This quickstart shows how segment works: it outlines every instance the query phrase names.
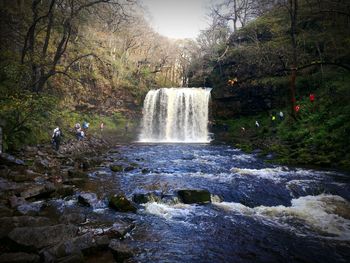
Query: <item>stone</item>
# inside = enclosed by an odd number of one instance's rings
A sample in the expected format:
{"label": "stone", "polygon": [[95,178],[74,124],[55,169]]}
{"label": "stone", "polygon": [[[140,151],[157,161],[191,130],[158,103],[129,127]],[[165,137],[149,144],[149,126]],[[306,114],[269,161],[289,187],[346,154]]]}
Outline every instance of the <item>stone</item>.
{"label": "stone", "polygon": [[7,253],[1,254],[0,259],[0,263],[38,263],[40,262],[40,258],[39,255],[26,253],[22,252],[17,252],[15,253]]}
{"label": "stone", "polygon": [[135,167],[131,166],[127,166],[129,167],[125,167],[124,170],[125,172],[129,172],[130,171],[135,170]]}
{"label": "stone", "polygon": [[71,185],[61,185],[57,187],[56,188],[55,196],[57,197],[61,197],[63,198],[68,196],[72,196],[74,193],[74,187]]}
{"label": "stone", "polygon": [[82,253],[86,255],[86,254],[90,254],[96,251],[106,249],[108,248],[110,242],[109,238],[105,235],[101,236],[95,236],[90,233],[86,233],[86,234],[79,236],[66,240],[64,240],[58,244],[50,248],[46,249],[42,252],[44,258],[63,258],[73,254],[77,255]]}
{"label": "stone", "polygon": [[60,224],[59,225],[38,227],[19,227],[14,229],[10,232],[8,236],[11,240],[19,245],[27,247],[27,248],[35,251],[41,249],[45,247],[54,245],[64,241],[71,238],[75,236],[78,230],[77,226]]}
{"label": "stone", "polygon": [[85,215],[81,213],[68,213],[70,214],[65,214],[60,217],[60,222],[67,224],[80,224],[86,222],[86,215]]}
{"label": "stone", "polygon": [[34,198],[38,199],[39,198],[44,198],[48,197],[53,193],[56,191],[54,184],[48,182],[42,185],[35,185],[30,187],[26,190],[21,193],[21,197],[22,197],[26,199]]}
{"label": "stone", "polygon": [[1,153],[0,156],[0,163],[10,166],[19,165],[25,165],[24,161],[17,158],[9,154],[5,153]]}
{"label": "stone", "polygon": [[98,202],[98,199],[96,194],[94,193],[81,193],[78,197],[78,202],[84,206],[91,207]]}
{"label": "stone", "polygon": [[109,245],[109,247],[112,252],[113,256],[117,263],[123,262],[127,259],[132,257],[135,252],[134,251],[134,250],[127,245],[118,240],[112,239]]}
{"label": "stone", "polygon": [[3,217],[5,217],[12,216],[14,211],[5,206],[0,204],[0,218]]}
{"label": "stone", "polygon": [[181,189],[183,190],[178,190],[177,193],[181,201],[186,204],[190,204],[194,203],[201,204],[209,203],[211,202],[211,198],[210,193],[208,190],[196,189]]}
{"label": "stone", "polygon": [[135,193],[133,196],[133,201],[138,204],[141,204],[151,202],[160,202],[161,198],[162,198],[162,194],[158,192],[151,192],[147,193]]}
{"label": "stone", "polygon": [[123,171],[123,167],[120,165],[110,165],[110,169],[114,172],[119,172]]}
{"label": "stone", "polygon": [[52,223],[49,218],[43,217],[22,216],[17,216],[15,217],[6,217],[0,218],[0,227],[1,225],[0,232],[0,239],[6,237],[14,228],[19,227],[30,227],[47,226],[52,224]]}
{"label": "stone", "polygon": [[136,208],[124,195],[114,195],[109,197],[109,206],[117,211],[122,212],[136,212],[137,209]]}
{"label": "stone", "polygon": [[108,230],[106,234],[111,237],[116,238],[122,238],[133,229],[135,228],[135,224],[131,222],[127,222],[123,220],[116,220],[118,221],[114,222],[112,227]]}
{"label": "stone", "polygon": [[145,168],[144,168],[140,171],[144,174],[150,173],[149,169]]}
{"label": "stone", "polygon": [[69,177],[80,178],[87,178],[88,176],[89,175],[85,172],[80,170],[74,169],[75,170],[70,170],[68,171],[68,175]]}
{"label": "stone", "polygon": [[36,201],[38,202],[25,202],[17,207],[17,211],[22,215],[37,215],[39,212],[43,207],[45,205],[44,202],[40,201]]}

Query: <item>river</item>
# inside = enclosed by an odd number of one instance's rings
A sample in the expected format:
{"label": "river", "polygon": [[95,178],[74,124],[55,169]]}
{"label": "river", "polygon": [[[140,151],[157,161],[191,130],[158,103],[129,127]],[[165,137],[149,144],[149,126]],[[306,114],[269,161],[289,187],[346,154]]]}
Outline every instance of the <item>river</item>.
{"label": "river", "polygon": [[[150,202],[140,205],[136,214],[129,213],[130,220],[135,221],[136,228],[122,241],[137,252],[128,262],[345,262],[350,259],[350,184],[349,176],[338,172],[296,168],[268,164],[253,154],[248,154],[226,145],[204,144],[131,144],[119,146],[104,156],[104,163],[90,172],[89,180],[83,191],[97,193],[100,200],[93,208],[83,208],[78,205],[75,199],[63,201],[61,209],[84,209],[90,221],[114,220],[122,214],[108,208],[106,198],[109,194],[123,192],[130,200],[134,194],[141,192],[154,192],[170,198],[164,198],[162,202]],[[204,205],[191,205],[179,203],[172,196],[176,189],[208,189],[212,195],[212,203]],[[138,168],[128,172],[112,173],[108,166],[112,164],[132,164]]]}

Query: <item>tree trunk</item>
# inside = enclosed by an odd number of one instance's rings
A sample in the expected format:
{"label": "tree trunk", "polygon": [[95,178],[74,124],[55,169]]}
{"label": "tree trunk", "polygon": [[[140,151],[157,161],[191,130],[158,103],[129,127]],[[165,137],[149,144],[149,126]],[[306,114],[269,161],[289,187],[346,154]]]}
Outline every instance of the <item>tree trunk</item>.
{"label": "tree trunk", "polygon": [[296,86],[297,64],[297,52],[296,31],[297,15],[298,7],[298,0],[289,0],[289,8],[291,23],[291,28],[292,60],[291,70],[290,81],[290,85],[291,107],[291,115],[295,120],[296,116],[296,110],[295,112],[296,100],[295,96],[296,94]]}

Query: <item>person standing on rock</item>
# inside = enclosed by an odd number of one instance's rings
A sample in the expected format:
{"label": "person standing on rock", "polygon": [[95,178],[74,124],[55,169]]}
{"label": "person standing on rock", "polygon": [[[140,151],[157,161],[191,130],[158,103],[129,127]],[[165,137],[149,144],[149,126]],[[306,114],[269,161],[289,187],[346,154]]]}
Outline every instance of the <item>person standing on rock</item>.
{"label": "person standing on rock", "polygon": [[61,138],[63,135],[59,127],[56,127],[53,132],[52,138],[52,142],[54,147],[56,151],[58,151],[60,146],[61,140]]}
{"label": "person standing on rock", "polygon": [[255,124],[256,128],[259,128],[260,126],[259,122],[256,120]]}

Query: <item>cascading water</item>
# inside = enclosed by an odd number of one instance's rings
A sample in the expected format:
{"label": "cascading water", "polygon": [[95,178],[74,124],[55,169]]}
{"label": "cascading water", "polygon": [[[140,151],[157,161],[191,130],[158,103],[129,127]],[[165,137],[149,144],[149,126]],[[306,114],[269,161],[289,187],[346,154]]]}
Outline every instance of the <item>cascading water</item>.
{"label": "cascading water", "polygon": [[210,142],[208,131],[208,123],[210,92],[210,88],[163,88],[149,91],[144,102],[142,128],[140,139],[141,142],[177,142],[200,143],[206,143]]}

